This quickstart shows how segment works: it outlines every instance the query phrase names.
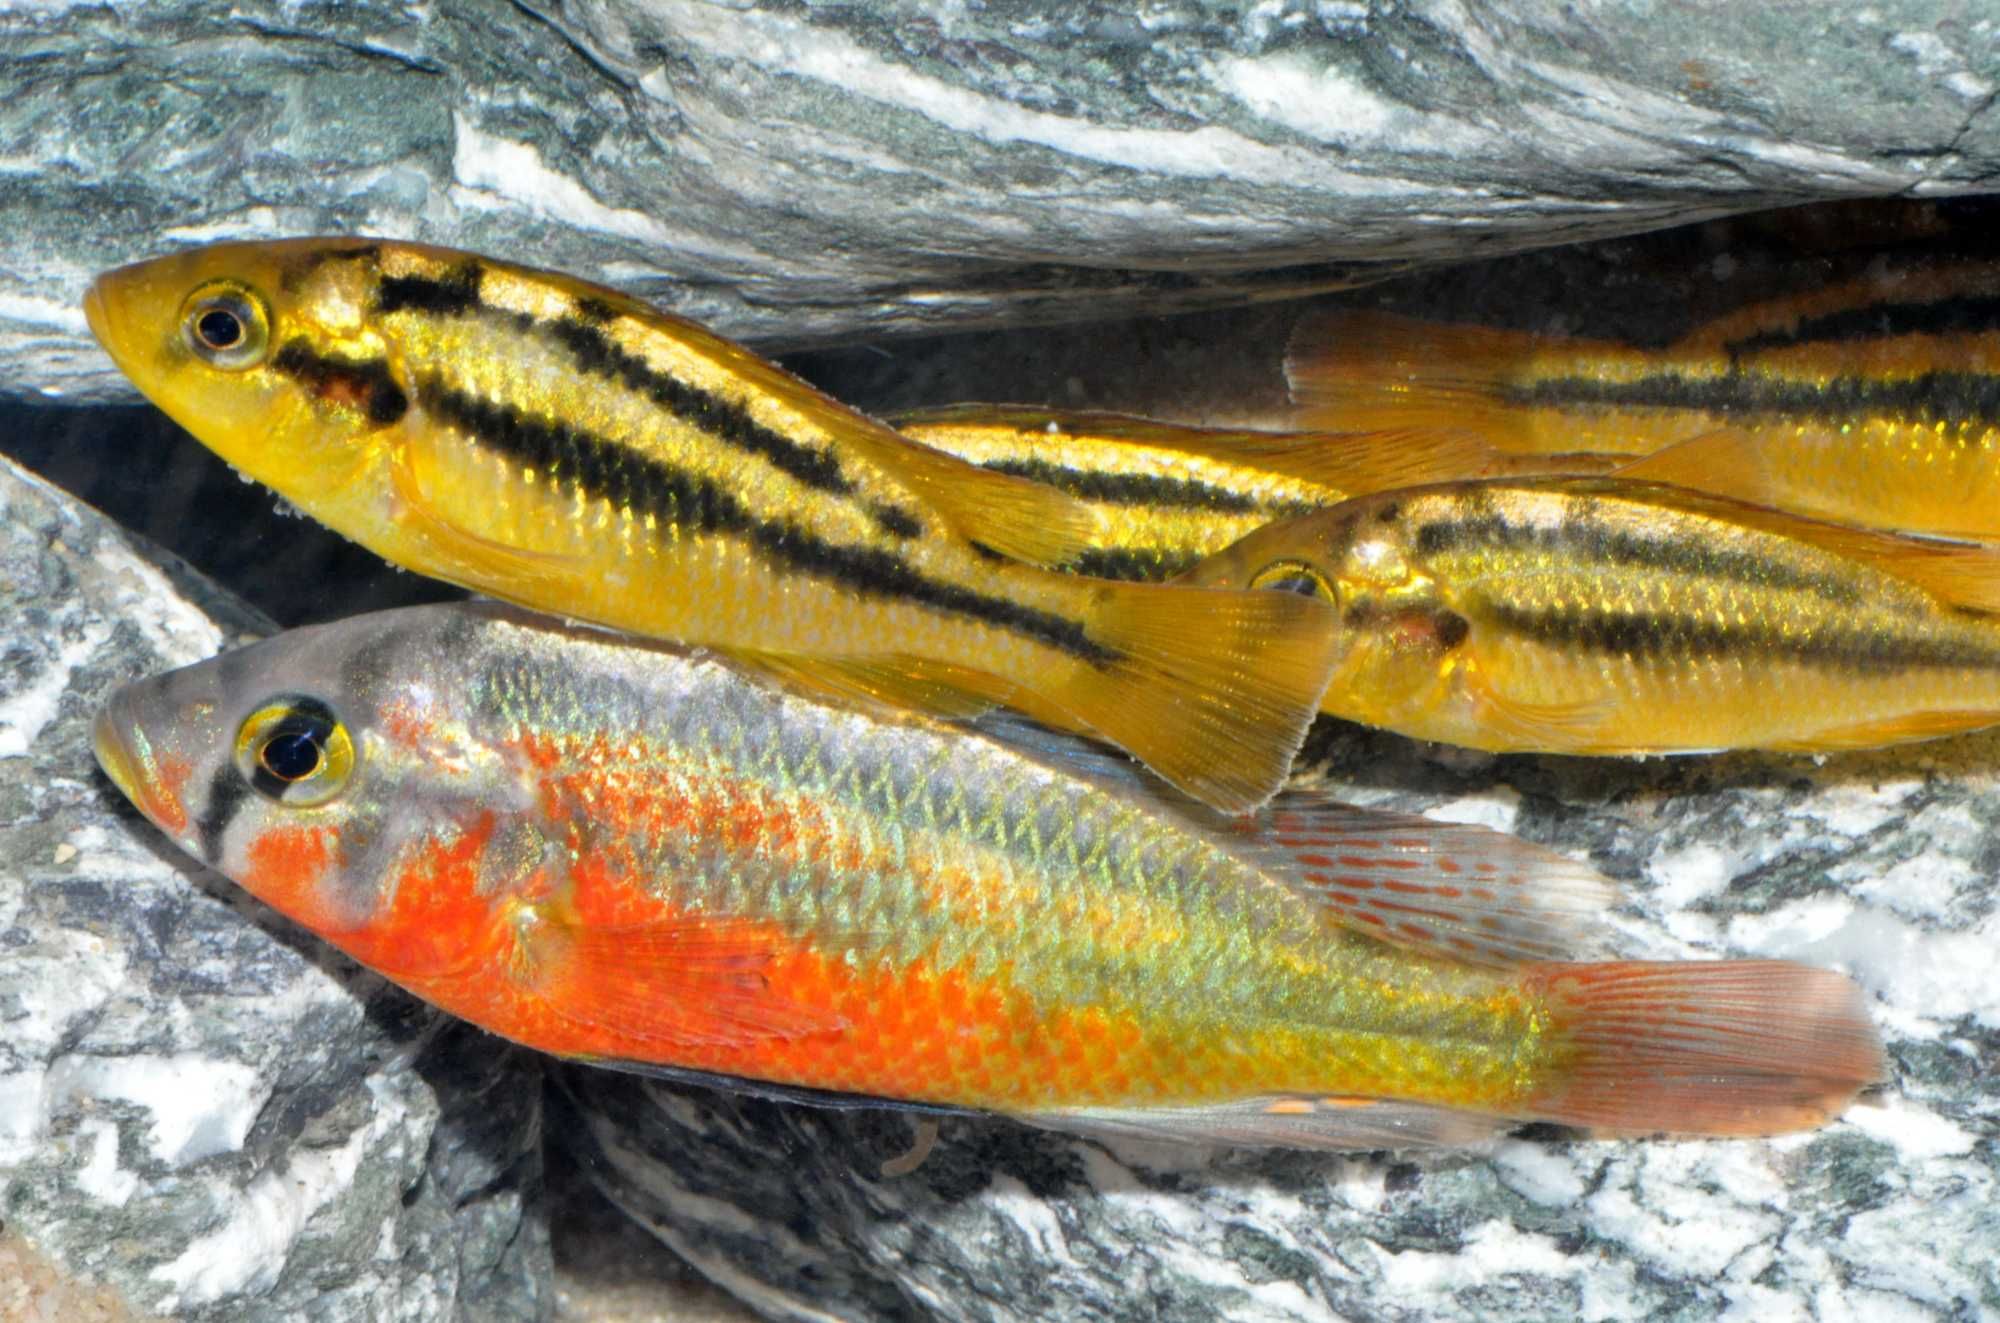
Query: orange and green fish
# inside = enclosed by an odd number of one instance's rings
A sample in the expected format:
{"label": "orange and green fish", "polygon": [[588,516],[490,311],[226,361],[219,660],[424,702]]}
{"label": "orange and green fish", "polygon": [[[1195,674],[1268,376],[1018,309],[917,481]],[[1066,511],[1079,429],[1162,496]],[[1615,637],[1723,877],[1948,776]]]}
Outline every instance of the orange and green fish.
{"label": "orange and green fish", "polygon": [[460,252],[382,240],[312,239],[214,245],[112,271],[93,284],[85,308],[95,334],[134,383],[202,442],[309,514],[403,566],[527,605],[655,637],[721,648],[813,686],[958,715],[1002,702],[1118,744],[1181,788],[1222,809],[1249,810],[1279,786],[1326,681],[1331,621],[1318,603],[1087,579],[1048,570],[1090,547],[1097,515],[1060,490],[980,468],[904,439],[721,337],[601,287]]}
{"label": "orange and green fish", "polygon": [[1606,754],[1676,753],[1741,748],[1824,751],[1886,745],[2000,724],[2000,552],[1986,545],[1904,537],[1801,518],[1682,488],[1618,479],[1543,479],[1454,483],[1379,494],[1267,527],[1188,572],[1200,584],[1277,588],[1323,598],[1341,611],[1341,655],[1322,710],[1415,737],[1494,751]]}
{"label": "orange and green fish", "polygon": [[1915,268],[1888,266],[1821,290],[1748,305],[1659,348],[1351,311],[1314,315],[1297,328],[1286,367],[1302,425],[1344,429],[1443,427],[1471,430],[1503,449],[1546,454],[1577,450],[1646,456],[1622,472],[1841,522],[1898,531],[2000,539],[2000,262],[1963,260]]}
{"label": "orange and green fish", "polygon": [[1094,511],[1098,522],[1088,545],[1060,568],[1103,578],[1165,580],[1275,519],[1317,510],[1357,494],[1425,482],[1543,472],[1602,472],[1623,462],[1619,456],[1544,456],[1509,453],[1462,432],[1288,433],[1191,426],[1124,414],[1056,410],[1034,406],[966,404],[903,414],[889,420],[903,435],[984,468],[1057,487]]}
{"label": "orange and green fish", "polygon": [[333,945],[439,1007],[519,1042],[569,1058],[843,1100],[993,1111],[1051,1127],[1228,1143],[1377,1148],[1467,1142],[1534,1119],[1613,1133],[1761,1134],[1825,1122],[1880,1074],[1881,1052],[1856,987],[1840,975],[1783,962],[1578,963],[1609,886],[1587,868],[1484,829],[1358,810],[1295,791],[1249,822],[1201,810],[1081,743],[1015,722],[1012,740],[923,717],[833,704],[751,679],[727,658],[638,646],[487,603],[381,613],[292,633],[119,691],[98,718],[95,747],[108,774],[172,840]]}

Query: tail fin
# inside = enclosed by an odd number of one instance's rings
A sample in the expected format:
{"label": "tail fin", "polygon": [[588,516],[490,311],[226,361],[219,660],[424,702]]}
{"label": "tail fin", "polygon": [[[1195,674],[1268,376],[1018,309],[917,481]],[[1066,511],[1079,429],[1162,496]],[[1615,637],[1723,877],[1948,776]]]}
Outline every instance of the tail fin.
{"label": "tail fin", "polygon": [[1365,310],[1338,310],[1307,316],[1295,326],[1285,364],[1297,425],[1332,430],[1456,429],[1473,431],[1501,450],[1549,453],[1596,451],[1643,453],[1679,436],[1662,438],[1614,413],[1593,422],[1577,404],[1536,404],[1534,387],[1644,374],[1657,368],[1658,355],[1614,343],[1557,337],[1471,324],[1442,323]]}
{"label": "tail fin", "polygon": [[1861,1089],[1882,1079],[1885,1060],[1858,986],[1835,972],[1779,961],[1549,964],[1530,967],[1527,983],[1545,998],[1554,1038],[1575,1054],[1559,1083],[1531,1105],[1534,1117],[1616,1134],[1761,1135],[1814,1127],[1837,1115]]}
{"label": "tail fin", "polygon": [[1226,813],[1250,812],[1280,788],[1331,677],[1337,643],[1336,616],[1319,600],[1283,593],[1109,583],[1098,586],[1097,608],[1088,627],[1090,637],[1117,656],[1111,662],[1077,663],[1053,686],[1036,685],[1041,697],[1143,762],[1182,791]]}

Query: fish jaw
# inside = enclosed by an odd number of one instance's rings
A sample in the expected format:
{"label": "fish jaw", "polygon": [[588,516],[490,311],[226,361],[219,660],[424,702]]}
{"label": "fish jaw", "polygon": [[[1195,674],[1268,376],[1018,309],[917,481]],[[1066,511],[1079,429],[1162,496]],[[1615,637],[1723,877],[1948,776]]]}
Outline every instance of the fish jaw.
{"label": "fish jaw", "polygon": [[156,746],[132,713],[132,689],[119,690],[98,714],[93,725],[93,747],[98,763],[110,780],[144,815],[183,848],[198,854],[181,788],[185,781],[185,763],[160,758]]}

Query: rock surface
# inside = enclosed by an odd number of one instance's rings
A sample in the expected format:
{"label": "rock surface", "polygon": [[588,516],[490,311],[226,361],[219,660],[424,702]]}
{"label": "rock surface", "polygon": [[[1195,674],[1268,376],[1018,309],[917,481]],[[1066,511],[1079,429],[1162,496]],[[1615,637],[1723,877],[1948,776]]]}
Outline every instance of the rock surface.
{"label": "rock surface", "polygon": [[77,299],[95,269],[184,243],[228,236],[367,231],[430,239],[598,275],[736,334],[799,343],[853,335],[1185,308],[1338,286],[1420,262],[1451,261],[1813,198],[1978,191],[2000,170],[2000,29],[1978,0],[1844,0],[1843,4],[1665,5],[1629,0],[1583,6],[1543,0],[1164,0],[1142,5],[1036,0],[978,5],[801,5],[789,0],[578,0],[564,4],[125,0],[59,3],[0,10],[0,341],[9,391],[108,399],[128,391],[88,342]]}
{"label": "rock surface", "polygon": [[0,1159],[0,1219],[66,1276],[107,1282],[137,1308],[197,1323],[275,1319],[535,1320],[549,1310],[548,1235],[540,1208],[540,1063],[437,1015],[321,949],[161,843],[95,769],[88,723],[101,697],[124,680],[203,657],[264,624],[197,576],[156,562],[94,512],[0,459]]}

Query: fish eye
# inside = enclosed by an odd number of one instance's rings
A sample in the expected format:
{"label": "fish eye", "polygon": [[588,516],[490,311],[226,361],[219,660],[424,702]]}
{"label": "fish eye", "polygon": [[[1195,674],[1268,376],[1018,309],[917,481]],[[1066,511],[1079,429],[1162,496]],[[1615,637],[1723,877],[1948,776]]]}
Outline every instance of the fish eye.
{"label": "fish eye", "polygon": [[338,796],[350,780],[355,766],[355,747],[345,726],[324,702],[305,696],[283,696],[267,701],[242,722],[236,738],[236,766],[253,789],[266,798],[289,807],[311,807],[324,804]]}
{"label": "fish eye", "polygon": [[269,342],[269,318],[263,302],[252,291],[233,282],[211,282],[195,290],[184,303],[181,322],[185,344],[199,358],[213,366],[230,371],[244,370],[264,361]]}
{"label": "fish eye", "polygon": [[1302,562],[1288,561],[1273,564],[1258,572],[1250,581],[1251,588],[1289,592],[1310,597],[1317,597],[1330,603],[1337,603],[1337,595],[1331,583],[1314,568]]}

